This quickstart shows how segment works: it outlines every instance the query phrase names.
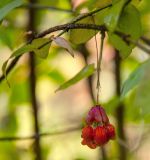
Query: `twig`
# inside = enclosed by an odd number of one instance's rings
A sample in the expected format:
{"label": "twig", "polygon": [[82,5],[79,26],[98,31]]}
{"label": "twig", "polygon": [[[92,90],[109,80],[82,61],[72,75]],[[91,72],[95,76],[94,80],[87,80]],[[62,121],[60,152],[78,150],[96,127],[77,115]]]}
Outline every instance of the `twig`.
{"label": "twig", "polygon": [[[100,26],[92,24],[69,24],[71,23],[57,26],[50,28],[49,29],[42,32],[38,34],[32,38],[27,42],[27,44],[31,43],[34,39],[46,36],[48,34],[52,33],[56,31],[62,30],[66,29],[64,30],[75,29],[90,29],[103,30],[107,29],[103,26]],[[13,68],[17,62],[19,58],[17,56],[10,64],[6,71],[6,73],[10,73],[10,72]],[[5,78],[5,76],[3,75],[1,76],[0,77],[0,82],[2,82]],[[44,45],[48,44],[47,43],[41,46],[44,47]],[[51,41],[50,39],[49,43]]]}
{"label": "twig", "polygon": [[150,39],[146,38],[147,37],[142,36],[140,39],[145,43],[150,46]]}
{"label": "twig", "polygon": [[[70,29],[87,29],[103,31],[107,31],[107,28],[103,25],[99,26],[101,25],[87,24],[80,24],[68,23],[66,24],[65,24],[53,27],[46,30],[36,35],[35,36],[35,37],[28,41],[27,44],[31,43],[34,39],[43,37],[47,35],[48,34],[52,33],[56,31],[62,30],[66,30],[62,32],[59,35],[59,36],[63,34],[69,30]],[[116,31],[115,30],[115,34],[122,38],[122,39],[128,43],[130,43],[134,44],[141,49],[147,53],[150,54],[150,49],[149,49],[138,43],[128,38],[128,36],[123,33]],[[11,69],[15,66],[15,64],[10,64],[10,66],[14,66],[12,68],[7,69],[6,73],[7,71],[8,73],[8,69],[10,73]],[[4,76],[2,75],[0,78],[0,82],[2,82],[4,80]],[[47,43],[43,45],[42,44],[43,48]],[[50,39],[49,44],[51,41]],[[16,61],[15,59],[14,61]],[[14,63],[13,61],[12,63]]]}
{"label": "twig", "polygon": [[150,49],[147,48],[138,42],[136,42],[132,40],[130,40],[130,43],[134,44],[143,51],[148,54],[150,54]]}
{"label": "twig", "polygon": [[81,128],[81,126],[76,126],[78,127],[73,127],[66,129],[58,131],[52,132],[42,133],[34,135],[26,136],[15,136],[17,137],[13,136],[15,137],[9,136],[11,137],[7,136],[9,137],[0,137],[0,142],[15,141],[31,140],[32,140],[36,139],[40,137],[42,138],[43,137],[55,136],[68,133],[80,130]]}
{"label": "twig", "polygon": [[[137,41],[131,39],[130,36],[118,31],[115,31],[115,34],[122,38],[129,46],[130,43],[133,44],[148,54],[150,54],[150,49],[147,48],[141,44]],[[140,37],[140,39],[141,39],[141,38]],[[146,43],[146,42],[145,41],[145,43]]]}
{"label": "twig", "polygon": [[[91,16],[96,13],[102,10],[111,6],[111,5],[111,4],[104,7],[97,9],[89,13],[83,14],[79,16],[70,22],[74,24],[75,23],[89,16]],[[7,68],[6,73],[9,73],[13,68],[17,62],[18,60],[18,58],[14,58],[17,60],[11,61],[13,62],[9,65],[11,66]],[[64,27],[65,30],[61,32],[58,36],[60,36],[69,30],[65,28]],[[3,75],[1,76],[0,77],[0,84],[5,78],[5,76]],[[27,44],[31,43],[33,39],[36,39],[34,38],[33,38],[27,42]],[[43,34],[41,32],[41,34],[36,36],[36,38],[41,38],[39,37]],[[53,30],[55,31],[51,31],[51,33],[56,31],[58,30]],[[64,30],[62,29],[61,29],[59,30]],[[45,31],[44,31],[42,32],[47,32]]]}
{"label": "twig", "polygon": [[105,32],[106,28],[104,25],[85,24],[81,24],[67,23],[68,24],[59,25],[48,29],[36,35],[35,38],[38,38],[46,36],[48,34],[52,33],[56,31],[62,30],[66,30],[67,31],[71,29],[88,29],[97,30],[101,31],[99,30],[104,30]]}

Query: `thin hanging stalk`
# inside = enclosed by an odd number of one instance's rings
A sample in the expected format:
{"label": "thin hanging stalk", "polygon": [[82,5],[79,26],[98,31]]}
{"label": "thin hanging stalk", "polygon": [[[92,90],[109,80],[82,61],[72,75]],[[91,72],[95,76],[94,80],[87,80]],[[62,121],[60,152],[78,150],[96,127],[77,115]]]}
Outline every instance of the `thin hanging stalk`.
{"label": "thin hanging stalk", "polygon": [[100,77],[101,65],[102,57],[103,49],[105,34],[106,33],[102,31],[101,34],[101,39],[100,52],[97,62],[97,84],[96,89],[97,87],[97,100],[96,98],[97,104],[99,103],[99,99],[100,85]]}

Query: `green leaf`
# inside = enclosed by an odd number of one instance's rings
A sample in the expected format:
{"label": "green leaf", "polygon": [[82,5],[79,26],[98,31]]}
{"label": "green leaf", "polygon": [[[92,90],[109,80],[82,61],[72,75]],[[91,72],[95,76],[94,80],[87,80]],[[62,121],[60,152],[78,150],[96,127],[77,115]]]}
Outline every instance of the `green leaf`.
{"label": "green leaf", "polygon": [[103,104],[102,104],[106,110],[106,111],[108,114],[112,114],[114,112],[121,102],[120,103],[120,98],[117,96],[113,96],[109,101]]}
{"label": "green leaf", "polygon": [[[28,81],[22,81],[24,82],[17,80],[15,84],[14,82],[11,88],[11,93],[9,102],[11,106],[12,104],[15,105],[19,104],[28,103],[30,100],[30,96],[29,92],[28,87],[29,86]],[[18,97],[19,94],[19,99]]]}
{"label": "green leaf", "polygon": [[113,32],[115,30],[119,20],[122,10],[126,1],[124,0],[120,0],[120,1],[116,3],[111,7],[110,7],[106,16],[104,20],[105,24],[109,31]]}
{"label": "green leaf", "polygon": [[93,1],[89,0],[88,0],[88,4],[87,5],[89,9],[89,10],[97,8],[101,8],[107,6],[107,5],[111,4],[112,0],[91,0]]}
{"label": "green leaf", "polygon": [[[49,48],[51,44],[52,43],[49,43],[47,42],[51,41],[47,38],[37,38],[39,39],[34,39],[31,44],[25,45],[21,47],[15,51],[14,51],[10,57],[11,58],[17,57],[27,52],[29,52],[33,51],[39,56],[42,58],[46,58],[48,54]],[[44,44],[46,43],[48,43],[47,45],[46,45],[41,48],[40,47]]]}
{"label": "green leaf", "polygon": [[144,117],[145,115],[145,118],[150,116],[150,73],[149,75],[150,71],[150,63],[149,65],[149,69],[148,67],[144,75],[141,80],[139,85],[137,89],[137,93],[135,98],[135,102],[136,106],[141,108],[141,113]]}
{"label": "green leaf", "polygon": [[[125,34],[130,36],[130,39],[136,41],[140,37],[142,33],[140,17],[138,10],[132,5],[128,4],[130,5],[126,6],[123,12],[120,17],[116,30],[121,32]],[[120,53],[120,54],[122,58],[125,58],[131,53],[134,46],[133,44],[128,44],[120,37],[119,36],[109,32],[108,34],[109,36],[109,40],[112,45],[121,52]]]}
{"label": "green leaf", "polygon": [[142,1],[143,0],[132,0],[131,3],[132,4],[137,7],[138,7],[138,4],[139,6]]}
{"label": "green leaf", "polygon": [[[31,50],[35,52],[35,54],[36,54],[41,58],[47,58],[49,51],[49,49],[51,45],[50,39],[48,38],[40,38],[33,40],[33,41],[30,46],[30,47],[35,49]],[[42,47],[43,44],[47,44],[45,45]]]}
{"label": "green leaf", "polygon": [[136,89],[129,95],[131,96],[125,97],[127,98],[123,100],[125,101],[123,102],[126,107],[125,110],[125,119],[127,122],[130,121],[138,123],[144,118],[141,116],[140,107],[137,107],[135,104]]}
{"label": "green leaf", "polygon": [[134,70],[136,71],[133,71],[129,77],[125,82],[123,85],[121,96],[121,98],[124,98],[129,91],[138,85],[141,81],[145,73],[146,68],[149,67],[150,67],[150,60],[148,60],[137,67],[137,69]]}
{"label": "green leaf", "polygon": [[[3,26],[0,26],[0,42],[4,43],[6,45],[11,49],[13,48],[12,45],[13,47],[12,42],[12,40],[13,42],[15,38],[13,36],[12,36],[14,32],[14,30],[11,30],[11,29],[7,27],[7,28]],[[13,39],[11,38],[13,37]]]}
{"label": "green leaf", "polygon": [[127,106],[126,111],[126,115],[125,117],[130,120],[136,120],[137,122],[141,121],[148,122],[149,124],[150,120],[150,87],[150,62],[145,69],[144,72],[144,74],[139,83],[137,87],[131,92],[130,96],[128,96],[125,100],[125,106]]}
{"label": "green leaf", "polygon": [[99,12],[98,12],[94,15],[95,23],[95,24],[100,25],[104,25],[104,21],[106,16],[107,16],[109,9],[110,8],[105,8],[107,9],[104,9]]}
{"label": "green leaf", "polygon": [[56,70],[52,70],[52,71],[48,73],[48,77],[54,82],[57,84],[59,84],[63,83],[66,79],[65,77],[59,70],[55,69]]}
{"label": "green leaf", "polygon": [[141,15],[145,15],[150,13],[150,1],[148,0],[142,0],[140,6],[138,7],[140,11]]}
{"label": "green leaf", "polygon": [[2,66],[2,70],[4,77],[5,75],[6,81],[7,83],[10,88],[10,85],[7,79],[7,73],[6,72],[7,64],[9,60],[9,59],[5,61]]}
{"label": "green leaf", "polygon": [[[51,43],[48,42],[51,41],[47,38],[41,38],[37,39],[34,39],[31,44],[25,45],[21,47],[12,53],[12,55],[8,58],[9,59],[5,61],[2,67],[2,71],[6,78],[6,71],[7,65],[10,59],[16,57],[17,57],[25,53],[33,51],[36,54],[42,58],[46,58],[49,52],[49,50]],[[47,45],[44,45],[41,49],[40,47],[44,44],[46,44],[47,42]]]}
{"label": "green leaf", "polygon": [[129,4],[129,5],[126,6],[119,20],[119,22],[117,30],[118,30],[126,34],[131,36],[131,39],[136,40],[141,36],[142,32],[142,30],[140,18],[140,14],[138,10],[134,6]]}
{"label": "green leaf", "polygon": [[119,1],[121,0],[112,0],[112,4],[114,4],[118,2]]}
{"label": "green leaf", "polygon": [[95,70],[94,65],[95,64],[91,64],[86,66],[84,68],[72,78],[60,86],[55,92],[57,92],[57,91],[65,89],[73,85],[83,79],[86,78],[94,73]]}
{"label": "green leaf", "polygon": [[23,1],[21,0],[14,0],[12,1],[1,8],[0,9],[0,21],[12,10],[17,7],[23,4]]}
{"label": "green leaf", "polygon": [[[74,30],[70,30],[70,41],[75,44],[80,44],[85,42],[92,38],[95,34],[96,32],[97,34],[97,31],[91,30],[87,29],[89,30],[83,29],[72,29]],[[94,22],[92,17],[88,17],[84,19],[77,22],[77,23],[88,24],[93,24]]]}

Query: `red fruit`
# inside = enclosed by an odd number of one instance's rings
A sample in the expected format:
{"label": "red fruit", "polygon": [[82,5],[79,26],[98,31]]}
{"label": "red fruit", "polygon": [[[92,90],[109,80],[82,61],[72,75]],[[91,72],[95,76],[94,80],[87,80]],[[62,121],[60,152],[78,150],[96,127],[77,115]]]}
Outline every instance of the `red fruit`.
{"label": "red fruit", "polygon": [[107,115],[104,109],[105,108],[100,107],[99,111],[100,109],[100,112],[102,119],[103,124],[108,124],[109,122],[108,116]]}
{"label": "red fruit", "polygon": [[103,125],[102,127],[100,126],[95,129],[94,140],[95,144],[97,144],[99,146],[103,145],[108,142],[109,138],[108,140],[107,133],[107,131],[105,127]]}
{"label": "red fruit", "polygon": [[109,120],[104,109],[100,106],[99,105],[95,105],[97,106],[92,107],[89,112],[86,119],[87,124],[90,125],[94,123],[95,122],[101,123],[104,124],[108,124],[109,122]]}
{"label": "red fruit", "polygon": [[87,146],[92,149],[94,149],[98,146],[93,142],[89,142],[91,143],[87,143]]}
{"label": "red fruit", "polygon": [[92,149],[95,149],[97,146],[94,141],[94,129],[90,126],[86,126],[88,127],[84,127],[82,131],[82,135],[81,136],[83,139],[81,143],[83,144],[81,145],[86,145]]}
{"label": "red fruit", "polygon": [[96,107],[92,107],[88,113],[86,120],[87,124],[92,124],[94,122],[102,122],[102,118],[100,113],[99,108],[98,106],[94,106]]}
{"label": "red fruit", "polygon": [[85,139],[83,139],[81,143],[83,145],[87,145],[89,148],[94,149],[98,146],[94,143],[94,141],[93,140],[89,140],[89,141]]}
{"label": "red fruit", "polygon": [[84,127],[82,130],[82,134],[81,137],[87,140],[89,140],[93,139],[94,130],[93,129],[91,126],[86,126],[88,127]]}
{"label": "red fruit", "polygon": [[86,124],[87,122],[88,126],[84,127],[82,131],[82,135],[81,136],[83,139],[81,143],[83,144],[81,145],[87,145],[89,148],[94,149],[98,146],[101,146],[107,143],[110,139],[114,139],[115,137],[115,129],[113,125],[109,123],[109,120],[104,109],[104,108],[100,107],[102,106],[97,105],[93,107],[92,107],[89,112],[86,119]]}
{"label": "red fruit", "polygon": [[107,131],[107,135],[109,139],[115,139],[115,129],[113,125],[111,124],[106,125],[105,127]]}

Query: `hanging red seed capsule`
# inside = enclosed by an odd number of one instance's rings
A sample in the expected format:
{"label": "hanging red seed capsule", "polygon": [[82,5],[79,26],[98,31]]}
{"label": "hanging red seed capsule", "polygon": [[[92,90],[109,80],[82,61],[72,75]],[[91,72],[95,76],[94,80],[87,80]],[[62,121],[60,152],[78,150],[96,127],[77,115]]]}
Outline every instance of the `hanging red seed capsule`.
{"label": "hanging red seed capsule", "polygon": [[103,107],[99,107],[100,109],[99,108],[102,119],[103,125],[109,124],[109,120],[107,115]]}
{"label": "hanging red seed capsule", "polygon": [[86,145],[91,148],[93,149],[97,147],[97,146],[101,146],[106,144],[110,139],[114,139],[115,137],[115,129],[113,125],[109,123],[109,120],[107,115],[104,109],[104,108],[99,105],[95,105],[97,106],[92,107],[88,113],[88,114],[86,118],[86,122],[88,126],[84,127],[82,131],[82,135],[81,136],[83,139],[81,143],[84,145]]}
{"label": "hanging red seed capsule", "polygon": [[87,126],[83,128],[82,131],[82,135],[81,136],[83,139],[81,143],[83,144],[81,145],[86,145],[92,149],[95,149],[97,146],[94,141],[94,130],[91,126]]}
{"label": "hanging red seed capsule", "polygon": [[94,130],[93,129],[91,126],[87,126],[82,129],[82,133],[81,137],[85,139],[89,140],[93,139]]}
{"label": "hanging red seed capsule", "polygon": [[102,126],[103,127],[100,126],[96,128],[95,131],[94,138],[94,142],[99,146],[101,146],[107,143],[109,139],[108,140],[107,132],[106,128]]}
{"label": "hanging red seed capsule", "polygon": [[97,106],[92,107],[88,113],[86,120],[86,121],[88,125],[92,125],[91,124],[96,122],[97,123],[108,124],[109,122],[109,120],[104,109],[105,108],[103,108],[99,105],[95,105]]}
{"label": "hanging red seed capsule", "polygon": [[109,139],[115,139],[115,129],[113,125],[111,124],[109,124],[105,126],[107,131],[107,135]]}

